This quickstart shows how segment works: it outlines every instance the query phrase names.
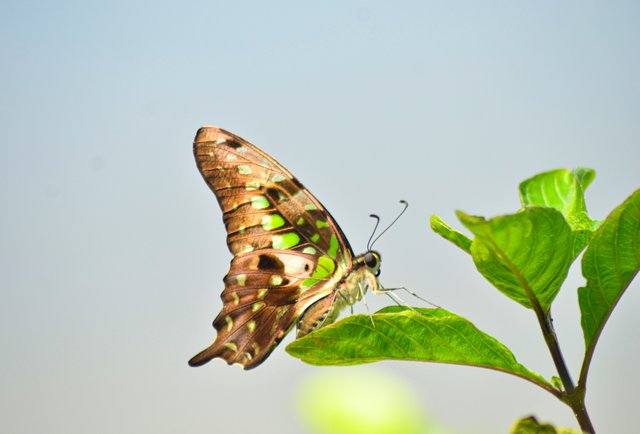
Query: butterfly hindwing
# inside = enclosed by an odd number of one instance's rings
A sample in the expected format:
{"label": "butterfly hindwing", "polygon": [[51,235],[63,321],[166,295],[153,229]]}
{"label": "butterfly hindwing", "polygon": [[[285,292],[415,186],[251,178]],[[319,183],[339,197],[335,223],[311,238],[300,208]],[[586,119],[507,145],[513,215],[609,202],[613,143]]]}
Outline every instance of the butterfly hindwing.
{"label": "butterfly hindwing", "polygon": [[332,217],[292,174],[264,152],[243,139],[216,127],[203,127],[198,131],[194,144],[194,152],[199,170],[216,197],[223,212],[223,218],[227,231],[227,244],[233,256],[222,294],[223,307],[213,324],[218,333],[214,343],[191,360],[191,365],[199,365],[219,356],[229,363],[237,363],[247,369],[257,366],[264,360],[308,308],[320,300],[333,296],[336,285],[351,269],[353,257],[351,249],[344,235]]}

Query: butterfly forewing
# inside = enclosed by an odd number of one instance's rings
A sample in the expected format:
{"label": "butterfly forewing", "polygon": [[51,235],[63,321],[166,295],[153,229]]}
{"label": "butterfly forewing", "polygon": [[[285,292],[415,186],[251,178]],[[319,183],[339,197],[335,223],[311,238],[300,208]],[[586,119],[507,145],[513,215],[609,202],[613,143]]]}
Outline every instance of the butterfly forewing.
{"label": "butterfly forewing", "polygon": [[229,363],[237,363],[247,369],[257,366],[265,359],[301,316],[313,303],[332,295],[337,283],[352,267],[353,254],[344,235],[332,217],[290,172],[261,150],[239,137],[216,127],[203,127],[196,133],[194,152],[199,170],[219,202],[227,232],[227,244],[233,256],[229,272],[224,278],[223,307],[213,324],[218,334],[213,344],[190,360],[191,365],[199,365],[219,356]]}

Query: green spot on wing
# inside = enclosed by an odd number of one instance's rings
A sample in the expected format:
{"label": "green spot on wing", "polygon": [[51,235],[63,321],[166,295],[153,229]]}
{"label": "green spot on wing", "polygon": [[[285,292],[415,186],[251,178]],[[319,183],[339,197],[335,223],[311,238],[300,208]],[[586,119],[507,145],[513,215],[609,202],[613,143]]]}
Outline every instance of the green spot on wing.
{"label": "green spot on wing", "polygon": [[269,207],[269,203],[266,197],[261,195],[259,196],[253,196],[251,200],[252,207],[256,209],[264,209]]}
{"label": "green spot on wing", "polygon": [[234,352],[237,351],[237,345],[233,342],[229,341],[231,342],[226,342],[223,346],[229,349]]}
{"label": "green spot on wing", "polygon": [[322,256],[318,258],[318,264],[312,275],[312,278],[323,279],[328,277],[334,272],[335,268],[335,262],[330,258],[326,256]]}
{"label": "green spot on wing", "polygon": [[308,211],[315,210],[317,210],[318,209],[316,205],[314,204],[308,204],[304,206],[304,209]]}
{"label": "green spot on wing", "polygon": [[329,226],[328,222],[320,220],[317,220],[316,223],[316,227],[320,229],[321,228],[328,228]]}
{"label": "green spot on wing", "polygon": [[278,214],[274,214],[270,215],[266,215],[262,217],[262,225],[265,230],[272,230],[281,227],[286,223],[283,217]]}
{"label": "green spot on wing", "polygon": [[311,237],[311,241],[315,243],[320,239],[320,235],[316,233],[317,234],[315,234]]}
{"label": "green spot on wing", "polygon": [[303,291],[309,288],[319,282],[319,279],[309,278],[310,279],[306,279],[301,283],[300,288]]}
{"label": "green spot on wing", "polygon": [[299,226],[303,225],[305,222],[304,218],[302,217],[301,217],[297,220],[296,224]]}
{"label": "green spot on wing", "polygon": [[272,182],[281,182],[285,180],[285,177],[284,177],[280,175],[274,175],[271,179]]}
{"label": "green spot on wing", "polygon": [[253,191],[257,190],[260,186],[260,182],[256,180],[252,180],[254,181],[250,181],[245,184],[245,187],[247,191]]}
{"label": "green spot on wing", "polygon": [[237,167],[239,174],[244,175],[248,175],[252,173],[250,166],[242,165]]}
{"label": "green spot on wing", "polygon": [[271,286],[279,286],[282,284],[283,280],[283,278],[282,277],[278,275],[275,275],[270,278],[270,282],[269,282]]}
{"label": "green spot on wing", "polygon": [[336,259],[339,246],[337,238],[335,234],[332,234],[330,241],[330,244],[329,249],[327,253],[331,258]]}
{"label": "green spot on wing", "polygon": [[246,326],[249,332],[252,333],[256,328],[256,321],[254,320],[252,320],[248,322]]}
{"label": "green spot on wing", "polygon": [[294,232],[291,232],[280,235],[274,235],[272,241],[272,245],[274,249],[288,249],[293,247],[300,242],[300,237]]}

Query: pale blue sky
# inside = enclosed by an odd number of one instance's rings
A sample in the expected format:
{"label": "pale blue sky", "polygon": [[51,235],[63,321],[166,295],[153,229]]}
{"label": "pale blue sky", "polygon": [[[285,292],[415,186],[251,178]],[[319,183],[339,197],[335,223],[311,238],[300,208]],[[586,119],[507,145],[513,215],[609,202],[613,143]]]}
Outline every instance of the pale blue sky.
{"label": "pale blue sky", "polygon": [[[217,361],[196,370],[185,362],[215,337],[210,322],[220,308],[219,294],[229,261],[220,211],[194,165],[191,146],[196,129],[205,124],[219,125],[257,144],[289,168],[332,211],[357,251],[364,249],[372,225],[368,213],[377,212],[387,221],[397,213],[399,198],[410,201],[409,212],[376,246],[383,253],[382,280],[386,286],[406,285],[438,304],[463,315],[511,347],[521,362],[548,377],[554,373],[532,314],[501,296],[477,275],[470,258],[428,231],[428,216],[434,213],[455,224],[454,209],[490,216],[518,209],[517,182],[535,173],[559,167],[588,166],[599,173],[586,198],[593,216],[600,219],[640,185],[640,4],[636,2],[523,2],[337,1],[311,2],[5,1],[0,16],[0,146],[0,264],[0,348],[0,431],[15,433],[249,433],[302,433],[293,408],[299,384],[318,370],[287,356],[283,345],[259,368],[248,373]],[[488,371],[459,367],[385,362],[377,366],[413,383],[432,417],[463,434],[506,432],[515,418],[534,412],[541,419],[575,426],[569,410],[528,383]],[[588,404],[599,433],[635,433],[640,303],[637,281],[624,297],[602,337],[592,366]],[[582,282],[578,268],[573,271],[554,308],[559,337],[576,378],[583,346],[574,289]],[[367,297],[373,309],[389,303],[386,298]]]}

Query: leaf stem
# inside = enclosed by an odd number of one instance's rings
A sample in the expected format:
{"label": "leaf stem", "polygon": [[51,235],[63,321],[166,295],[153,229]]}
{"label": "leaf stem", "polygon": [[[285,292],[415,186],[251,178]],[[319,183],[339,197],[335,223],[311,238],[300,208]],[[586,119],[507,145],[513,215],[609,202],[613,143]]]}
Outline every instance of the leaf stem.
{"label": "leaf stem", "polygon": [[571,395],[575,394],[575,387],[572,379],[567,367],[560,349],[556,333],[553,327],[552,320],[550,314],[545,314],[540,308],[540,315],[536,308],[536,314],[546,343],[551,355],[564,388],[567,395]]}
{"label": "leaf stem", "polygon": [[552,322],[551,316],[549,312],[544,312],[537,302],[534,307],[544,338],[551,355],[564,388],[561,400],[571,408],[582,430],[586,434],[595,434],[595,430],[590,420],[588,413],[584,404],[585,389],[579,385],[576,389],[566,364],[564,360]]}
{"label": "leaf stem", "polygon": [[555,395],[572,409],[581,428],[585,434],[595,434],[595,430],[591,422],[584,404],[585,388],[581,383],[577,389],[571,377],[570,373],[564,360],[554,328],[549,310],[545,311],[538,300],[525,278],[510,260],[505,253],[495,246],[498,254],[509,266],[521,284],[528,298],[537,318],[546,343],[561,381],[564,389],[559,396]]}

